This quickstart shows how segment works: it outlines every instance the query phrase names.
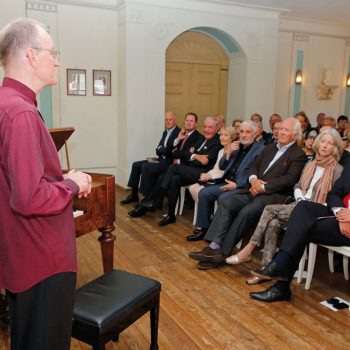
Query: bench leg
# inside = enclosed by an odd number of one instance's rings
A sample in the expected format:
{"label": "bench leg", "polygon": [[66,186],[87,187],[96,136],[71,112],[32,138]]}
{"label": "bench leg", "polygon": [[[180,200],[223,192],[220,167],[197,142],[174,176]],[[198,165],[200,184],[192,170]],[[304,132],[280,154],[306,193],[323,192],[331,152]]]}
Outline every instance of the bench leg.
{"label": "bench leg", "polygon": [[158,344],[158,331],[159,315],[160,299],[160,295],[158,294],[156,298],[155,305],[150,311],[151,332],[151,343],[150,350],[157,350],[159,349]]}

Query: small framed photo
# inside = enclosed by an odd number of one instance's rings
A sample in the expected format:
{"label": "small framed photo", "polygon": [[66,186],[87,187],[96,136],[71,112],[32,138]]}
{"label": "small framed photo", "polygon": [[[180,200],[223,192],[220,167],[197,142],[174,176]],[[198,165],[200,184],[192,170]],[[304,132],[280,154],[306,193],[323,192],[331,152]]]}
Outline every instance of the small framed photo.
{"label": "small framed photo", "polygon": [[96,96],[111,96],[111,71],[109,70],[93,70],[93,95]]}
{"label": "small framed photo", "polygon": [[82,69],[67,69],[67,95],[78,96],[86,96],[86,70]]}

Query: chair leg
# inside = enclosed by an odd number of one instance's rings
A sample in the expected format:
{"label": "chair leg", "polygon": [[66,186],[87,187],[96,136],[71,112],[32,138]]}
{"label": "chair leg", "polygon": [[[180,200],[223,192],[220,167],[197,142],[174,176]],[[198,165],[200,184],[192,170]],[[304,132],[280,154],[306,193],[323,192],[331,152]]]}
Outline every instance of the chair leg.
{"label": "chair leg", "polygon": [[150,314],[151,332],[151,341],[150,350],[157,350],[159,349],[158,342],[158,333],[159,313],[160,301],[160,297],[159,294],[156,298],[155,306],[150,310]]}
{"label": "chair leg", "polygon": [[310,289],[310,287],[313,275],[315,262],[317,251],[317,244],[311,243],[309,245],[308,265],[307,272],[307,276],[305,285],[305,289]]}
{"label": "chair leg", "polygon": [[180,197],[179,212],[179,213],[177,214],[182,215],[183,209],[184,208],[185,196],[186,189],[185,187],[181,187],[180,193]]}
{"label": "chair leg", "polygon": [[303,255],[299,263],[297,279],[297,283],[301,283],[303,278],[303,274],[305,266],[307,252],[307,248],[305,248]]}
{"label": "chair leg", "polygon": [[199,203],[195,202],[194,212],[193,221],[193,226],[197,225],[196,224],[198,212],[198,204]]}
{"label": "chair leg", "polygon": [[216,200],[214,203],[214,215],[218,207],[218,203]]}
{"label": "chair leg", "polygon": [[333,272],[334,274],[334,251],[329,249],[328,250],[328,258],[329,268],[332,274]]}
{"label": "chair leg", "polygon": [[348,267],[349,257],[344,255],[343,256],[343,264],[344,276],[345,280],[349,280],[349,272]]}

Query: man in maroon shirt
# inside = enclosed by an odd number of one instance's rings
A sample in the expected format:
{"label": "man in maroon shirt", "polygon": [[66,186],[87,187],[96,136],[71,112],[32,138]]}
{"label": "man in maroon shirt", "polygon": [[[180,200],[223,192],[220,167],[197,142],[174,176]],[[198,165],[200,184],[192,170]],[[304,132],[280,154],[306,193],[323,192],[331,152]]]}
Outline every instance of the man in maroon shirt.
{"label": "man in maroon shirt", "polygon": [[68,350],[70,346],[70,336],[77,265],[74,225],[71,202],[73,195],[87,196],[91,189],[91,176],[78,171],[73,171],[63,176],[55,146],[36,107],[36,95],[46,86],[57,84],[55,69],[59,66],[58,59],[58,52],[54,50],[53,40],[40,23],[26,19],[19,19],[8,24],[0,33],[0,63],[4,66],[5,76],[0,92],[0,253],[0,288],[6,288],[10,311],[11,339],[11,350]]}

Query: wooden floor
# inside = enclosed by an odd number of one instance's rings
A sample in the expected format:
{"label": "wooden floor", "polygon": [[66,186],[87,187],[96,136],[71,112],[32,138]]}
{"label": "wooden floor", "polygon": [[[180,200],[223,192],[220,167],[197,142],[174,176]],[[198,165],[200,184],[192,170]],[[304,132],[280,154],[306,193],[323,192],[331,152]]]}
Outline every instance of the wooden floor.
{"label": "wooden floor", "polygon": [[[192,229],[192,210],[184,209],[184,217],[178,217],[177,223],[163,227],[156,226],[162,212],[148,214],[142,218],[130,219],[126,213],[133,207],[117,205],[115,253],[115,267],[147,276],[159,280],[162,284],[160,320],[159,327],[159,346],[161,350],[184,350],[211,349],[215,350],[248,349],[350,349],[350,310],[333,312],[318,303],[332,296],[339,296],[350,301],[350,283],[344,280],[342,273],[330,274],[326,266],[326,254],[321,252],[317,258],[315,274],[310,291],[304,291],[304,284],[299,285],[292,283],[293,297],[291,302],[281,302],[270,304],[256,302],[249,298],[249,292],[266,288],[269,284],[257,286],[249,286],[244,282],[249,275],[249,270],[257,266],[258,260],[236,267],[226,266],[208,271],[201,271],[196,268],[196,263],[187,257],[188,251],[202,248],[206,244],[202,242],[189,243],[184,239]],[[79,269],[78,282],[79,286],[93,279],[102,273],[97,233],[80,237],[77,241],[78,247]],[[144,350],[149,349],[150,336],[149,317],[145,315],[121,334],[118,343],[109,342],[106,347],[107,350]],[[9,350],[7,328],[2,324],[0,339],[0,350]],[[86,350],[91,348],[85,344],[72,339],[71,350]],[[117,202],[126,195],[118,189],[117,194]]]}

